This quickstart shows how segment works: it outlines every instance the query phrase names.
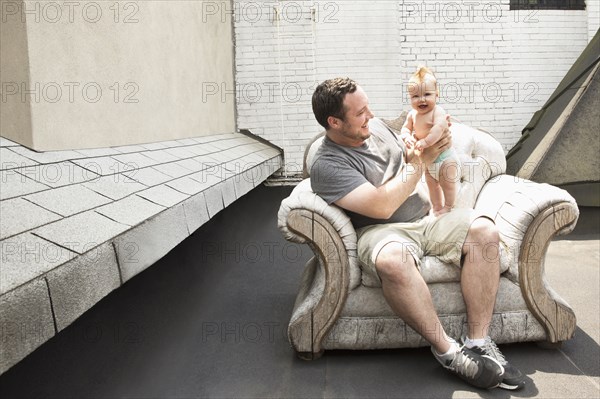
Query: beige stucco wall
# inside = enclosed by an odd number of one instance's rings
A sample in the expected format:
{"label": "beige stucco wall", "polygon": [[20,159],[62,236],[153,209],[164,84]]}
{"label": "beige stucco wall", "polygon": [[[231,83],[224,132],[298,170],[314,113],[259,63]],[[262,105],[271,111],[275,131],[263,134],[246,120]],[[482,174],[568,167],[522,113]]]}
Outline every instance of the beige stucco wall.
{"label": "beige stucco wall", "polygon": [[208,17],[205,1],[89,1],[63,2],[2,0],[1,67],[2,94],[0,134],[38,151],[100,147],[142,143],[235,131],[235,101],[233,93],[233,50],[231,18]]}

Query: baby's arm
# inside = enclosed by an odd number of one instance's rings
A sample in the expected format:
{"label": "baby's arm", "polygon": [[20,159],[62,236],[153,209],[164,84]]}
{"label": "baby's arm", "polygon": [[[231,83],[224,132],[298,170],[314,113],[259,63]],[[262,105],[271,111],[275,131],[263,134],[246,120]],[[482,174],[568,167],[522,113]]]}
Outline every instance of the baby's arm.
{"label": "baby's arm", "polygon": [[420,151],[434,144],[441,138],[442,134],[448,127],[448,123],[445,110],[441,106],[436,106],[433,117],[433,125],[430,131],[426,137],[418,141],[415,146]]}
{"label": "baby's arm", "polygon": [[413,128],[413,121],[412,112],[409,112],[407,116],[406,120],[402,127],[400,136],[408,148],[412,148],[416,142],[415,138],[412,134]]}

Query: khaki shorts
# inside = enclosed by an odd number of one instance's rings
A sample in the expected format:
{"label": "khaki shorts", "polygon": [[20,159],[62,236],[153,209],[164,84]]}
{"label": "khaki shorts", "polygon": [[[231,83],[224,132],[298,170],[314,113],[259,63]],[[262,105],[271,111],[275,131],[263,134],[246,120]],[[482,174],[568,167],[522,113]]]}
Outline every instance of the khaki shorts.
{"label": "khaki shorts", "polygon": [[416,222],[408,223],[398,223],[380,224],[363,227],[357,230],[358,240],[358,256],[364,270],[370,274],[378,277],[375,264],[378,254],[385,245],[392,242],[400,243],[406,247],[406,253],[412,255],[416,265],[420,267],[421,258],[430,255],[440,258],[443,262],[460,266],[462,254],[462,248],[471,224],[480,214],[471,209],[463,209],[459,208],[438,217],[428,216]]}

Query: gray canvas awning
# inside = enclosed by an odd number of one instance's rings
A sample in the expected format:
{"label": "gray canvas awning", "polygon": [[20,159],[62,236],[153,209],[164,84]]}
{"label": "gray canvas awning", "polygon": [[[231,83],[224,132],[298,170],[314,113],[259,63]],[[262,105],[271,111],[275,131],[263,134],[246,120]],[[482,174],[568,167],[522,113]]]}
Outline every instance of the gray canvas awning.
{"label": "gray canvas awning", "polygon": [[544,182],[559,186],[570,192],[581,206],[600,206],[600,57],[600,29],[570,69],[543,107],[535,113],[528,125],[523,129],[521,138],[507,155],[507,172],[533,181]]}

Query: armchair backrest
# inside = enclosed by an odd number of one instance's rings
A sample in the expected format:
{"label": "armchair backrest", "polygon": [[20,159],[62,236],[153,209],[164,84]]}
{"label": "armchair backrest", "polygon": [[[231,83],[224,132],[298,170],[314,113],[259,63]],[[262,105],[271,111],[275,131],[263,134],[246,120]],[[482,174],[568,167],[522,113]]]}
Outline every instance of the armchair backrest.
{"label": "armchair backrest", "polygon": [[325,136],[325,131],[323,131],[312,138],[305,149],[303,160],[303,179],[310,177],[310,168],[313,162],[314,156],[321,145],[323,140]]}
{"label": "armchair backrest", "polygon": [[479,194],[485,183],[500,175],[505,174],[506,170],[506,158],[501,144],[490,134],[484,131],[476,129],[460,123],[453,122],[451,129],[452,133],[453,145],[457,152],[461,161],[462,170],[459,185],[459,190],[456,202],[456,207],[474,207],[476,201]]}
{"label": "armchair backrest", "polygon": [[[451,126],[453,145],[457,152],[461,161],[462,167],[460,175],[459,189],[456,202],[456,207],[473,207],[478,196],[484,184],[495,177],[504,174],[506,170],[506,161],[504,152],[499,142],[487,132],[453,121]],[[311,140],[305,149],[303,167],[303,177],[307,178],[310,174],[310,169],[315,155],[323,140],[325,132],[321,132]],[[399,133],[393,121],[389,122],[384,120],[393,131]]]}

